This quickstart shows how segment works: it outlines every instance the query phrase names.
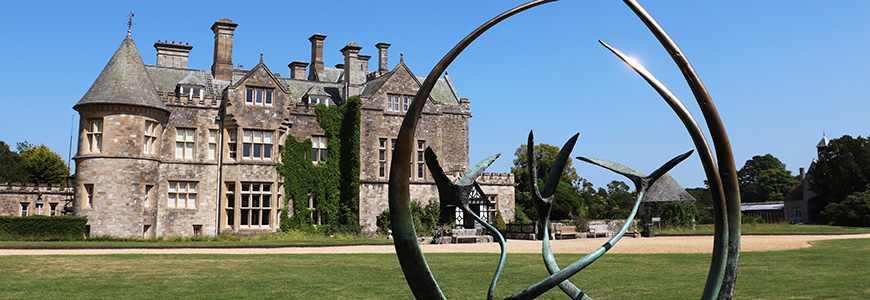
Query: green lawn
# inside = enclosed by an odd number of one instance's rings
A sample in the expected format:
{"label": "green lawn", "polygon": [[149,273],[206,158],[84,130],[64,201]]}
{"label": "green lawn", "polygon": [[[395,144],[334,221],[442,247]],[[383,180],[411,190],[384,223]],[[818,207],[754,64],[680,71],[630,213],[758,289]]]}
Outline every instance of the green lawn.
{"label": "green lawn", "polygon": [[[817,225],[793,225],[785,223],[761,223],[757,224],[742,224],[741,229],[742,234],[840,234],[863,233],[870,233],[870,228],[866,227],[851,227],[839,226]],[[701,235],[713,234],[714,229],[712,224],[697,225],[695,229],[689,228],[656,228],[655,233],[663,235],[672,234],[677,234],[681,235],[690,234],[703,234]]]}
{"label": "green lawn", "polygon": [[[59,299],[279,299],[412,299],[394,254],[305,254],[301,255],[130,255],[72,256],[0,256],[0,268],[5,272],[0,278],[0,299],[20,299],[46,298]],[[770,252],[748,252],[742,254],[735,299],[866,299],[870,293],[870,239],[818,241],[811,248]],[[701,294],[710,260],[710,254],[608,254],[571,280],[595,299],[697,299]],[[493,254],[428,254],[429,263],[446,295],[452,299],[483,299],[498,256]],[[513,254],[508,256],[506,270],[497,290],[497,297],[501,298],[524,288],[546,275],[539,254]],[[563,266],[581,255],[556,255]],[[553,290],[541,298],[566,299],[560,291]]]}
{"label": "green lawn", "polygon": [[31,247],[50,248],[73,247],[217,247],[240,246],[271,246],[294,245],[334,245],[357,244],[391,244],[392,240],[367,238],[357,235],[342,235],[326,236],[318,234],[309,234],[298,232],[289,232],[282,234],[268,234],[244,237],[229,236],[161,239],[122,239],[106,237],[102,237],[85,240],[63,241],[0,241],[0,248],[7,247]]}

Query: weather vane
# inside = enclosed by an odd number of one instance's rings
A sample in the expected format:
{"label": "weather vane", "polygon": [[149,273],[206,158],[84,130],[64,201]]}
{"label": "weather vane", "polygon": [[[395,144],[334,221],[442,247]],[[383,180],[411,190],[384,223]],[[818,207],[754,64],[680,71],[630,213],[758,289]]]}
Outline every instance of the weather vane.
{"label": "weather vane", "polygon": [[130,33],[132,25],[136,24],[132,22],[132,18],[135,16],[133,12],[131,11],[128,15],[128,20],[126,23],[126,24],[128,27],[128,33]]}

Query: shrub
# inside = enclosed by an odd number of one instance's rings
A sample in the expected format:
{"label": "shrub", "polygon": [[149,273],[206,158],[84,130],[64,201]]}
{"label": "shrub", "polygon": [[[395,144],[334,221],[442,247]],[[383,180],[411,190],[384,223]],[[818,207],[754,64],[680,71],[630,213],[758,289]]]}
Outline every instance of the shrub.
{"label": "shrub", "polygon": [[753,224],[764,223],[764,219],[758,216],[754,216],[742,215],[741,218],[741,223],[744,224]]}
{"label": "shrub", "polygon": [[656,204],[657,211],[661,218],[664,225],[674,227],[684,227],[691,226],[695,215],[696,215],[696,208],[694,202],[680,201],[674,202],[661,202]]}
{"label": "shrub", "polygon": [[822,214],[834,225],[849,226],[870,227],[870,190],[867,191],[854,193],[846,197],[846,199],[839,203],[832,203],[826,206]]}
{"label": "shrub", "polygon": [[86,217],[66,216],[56,216],[52,217],[37,215],[24,217],[0,217],[0,238],[5,239],[28,240],[53,240],[74,239],[81,238],[85,235],[87,219]]}
{"label": "shrub", "polygon": [[515,216],[514,220],[509,223],[513,224],[526,224],[531,223],[531,221],[523,211],[519,209],[518,208],[515,212]]}
{"label": "shrub", "polygon": [[[445,227],[439,224],[440,212],[440,208],[438,203],[434,199],[430,199],[429,204],[424,205],[416,201],[411,202],[412,215],[416,232],[418,236],[433,236],[437,233],[445,231]],[[376,222],[379,233],[386,236],[391,228],[390,211],[386,210],[376,217]]]}
{"label": "shrub", "polygon": [[507,226],[499,210],[496,210],[496,214],[492,224],[497,230],[501,231],[505,231],[507,227]]}

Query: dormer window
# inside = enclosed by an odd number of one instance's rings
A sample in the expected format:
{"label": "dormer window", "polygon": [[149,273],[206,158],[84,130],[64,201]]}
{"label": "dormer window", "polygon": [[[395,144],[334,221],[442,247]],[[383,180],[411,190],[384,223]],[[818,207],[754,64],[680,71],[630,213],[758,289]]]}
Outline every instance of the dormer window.
{"label": "dormer window", "polygon": [[251,105],[266,105],[271,106],[273,101],[272,97],[273,89],[257,88],[250,87],[246,89],[246,94],[245,103]]}
{"label": "dormer window", "polygon": [[324,105],[329,106],[328,99],[327,97],[323,96],[309,96],[309,105],[323,104]]}
{"label": "dormer window", "polygon": [[387,101],[386,110],[389,111],[402,112],[406,112],[409,108],[410,104],[414,98],[413,96],[401,95],[396,95],[389,94],[387,97]]}
{"label": "dormer window", "polygon": [[203,90],[200,86],[182,85],[178,85],[178,94],[179,98],[196,99],[203,100]]}

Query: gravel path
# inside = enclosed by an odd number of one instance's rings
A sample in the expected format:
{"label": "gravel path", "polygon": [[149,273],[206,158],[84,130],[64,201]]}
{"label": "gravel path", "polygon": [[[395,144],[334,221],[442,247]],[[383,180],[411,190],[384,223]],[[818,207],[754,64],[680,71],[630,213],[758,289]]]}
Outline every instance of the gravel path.
{"label": "gravel path", "polygon": [[[158,249],[0,249],[0,255],[91,255],[114,254],[293,254],[316,253],[394,253],[394,247],[390,245],[363,245],[359,246],[286,247],[264,248],[182,248]],[[680,236],[675,237],[635,238],[628,237],[621,239],[608,253],[711,253],[713,241],[712,236]],[[752,251],[766,251],[783,250],[810,247],[809,241],[836,239],[870,238],[870,234],[850,234],[846,235],[750,235],[742,237],[741,247],[743,252]],[[423,245],[423,253],[496,253],[500,251],[497,243],[469,244]],[[588,253],[599,247],[608,240],[604,238],[590,239],[558,240],[551,243],[554,253]],[[541,241],[509,240],[507,246],[509,253],[541,253]]]}

